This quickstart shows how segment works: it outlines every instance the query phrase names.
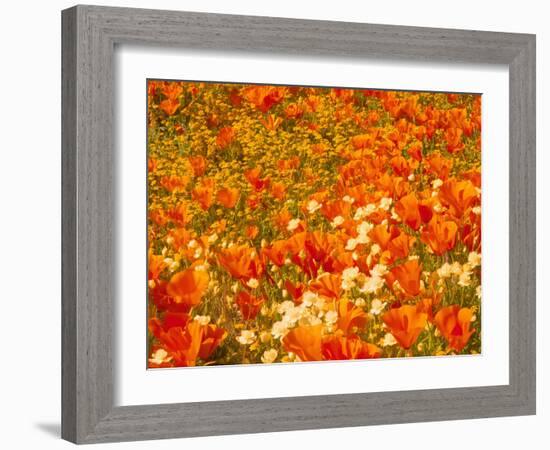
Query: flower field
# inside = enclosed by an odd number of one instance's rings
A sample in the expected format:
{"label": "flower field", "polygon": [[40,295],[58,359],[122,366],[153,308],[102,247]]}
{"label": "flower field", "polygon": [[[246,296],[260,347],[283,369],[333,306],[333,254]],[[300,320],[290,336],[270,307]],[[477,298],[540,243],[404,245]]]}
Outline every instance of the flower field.
{"label": "flower field", "polygon": [[148,80],[148,204],[148,368],[474,354],[481,353],[481,95]]}

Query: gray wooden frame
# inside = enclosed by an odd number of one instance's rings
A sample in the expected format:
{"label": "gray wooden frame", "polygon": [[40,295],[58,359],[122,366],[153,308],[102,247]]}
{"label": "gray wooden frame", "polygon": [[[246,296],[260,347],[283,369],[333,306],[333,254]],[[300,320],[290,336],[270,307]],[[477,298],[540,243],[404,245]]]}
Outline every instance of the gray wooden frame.
{"label": "gray wooden frame", "polygon": [[[62,438],[78,443],[86,443],[246,433],[534,414],[535,406],[535,40],[534,35],[225,15],[88,6],[76,6],[62,12],[62,239]],[[509,280],[510,304],[510,384],[499,386],[231,401],[114,407],[112,353],[114,297],[113,222],[114,213],[113,58],[115,43],[148,44],[170,47],[333,57],[406,59],[420,61],[504,64],[509,67],[510,105],[510,276]]]}

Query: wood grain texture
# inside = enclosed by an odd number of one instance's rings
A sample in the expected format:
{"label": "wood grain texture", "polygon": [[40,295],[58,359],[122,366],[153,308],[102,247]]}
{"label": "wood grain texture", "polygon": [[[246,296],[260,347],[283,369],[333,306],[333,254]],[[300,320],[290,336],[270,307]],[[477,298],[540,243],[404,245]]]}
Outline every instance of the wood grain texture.
{"label": "wood grain texture", "polygon": [[[76,126],[76,63],[77,59],[76,46],[76,39],[68,39],[64,38],[62,44],[62,187],[62,342],[62,435],[67,439],[75,441],[76,417],[77,404],[76,399],[76,366],[77,354],[76,345],[77,341],[76,330],[76,269],[77,265],[76,254]],[[62,36],[75,36],[76,16],[76,9],[67,11],[62,17]]]}
{"label": "wood grain texture", "polygon": [[[86,6],[77,6],[62,12],[62,101],[63,105],[62,170],[63,237],[62,342],[63,364],[62,413],[62,437],[73,442],[86,443],[262,432],[531,414],[535,413],[535,37],[531,35],[349,23]],[[113,332],[115,255],[113,251],[115,204],[113,165],[116,160],[113,118],[113,54],[115,45],[125,43],[240,52],[254,52],[303,57],[406,59],[416,61],[507,64],[510,74],[510,384],[502,386],[231,401],[113,407]]]}

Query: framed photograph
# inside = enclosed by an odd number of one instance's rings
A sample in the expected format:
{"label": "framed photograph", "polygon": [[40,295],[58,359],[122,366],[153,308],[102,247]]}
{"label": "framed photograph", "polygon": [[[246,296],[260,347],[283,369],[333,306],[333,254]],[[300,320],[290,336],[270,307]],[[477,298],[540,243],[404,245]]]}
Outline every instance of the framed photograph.
{"label": "framed photograph", "polygon": [[62,12],[63,232],[62,437],[77,444],[535,414],[535,39],[534,35],[87,6],[76,6]]}

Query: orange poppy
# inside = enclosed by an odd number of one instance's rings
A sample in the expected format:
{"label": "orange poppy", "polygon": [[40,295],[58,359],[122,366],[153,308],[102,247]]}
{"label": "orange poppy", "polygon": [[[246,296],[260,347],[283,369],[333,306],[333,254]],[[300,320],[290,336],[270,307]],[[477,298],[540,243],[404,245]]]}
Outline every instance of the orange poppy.
{"label": "orange poppy", "polygon": [[251,86],[244,88],[241,92],[242,96],[260,110],[265,113],[274,105],[282,101],[286,92],[286,88],[277,86]]}
{"label": "orange poppy", "polygon": [[285,199],[286,193],[286,187],[284,183],[280,182],[276,182],[271,185],[271,187],[270,192],[273,197],[281,201]]}
{"label": "orange poppy", "polygon": [[288,253],[288,242],[285,240],[278,240],[273,242],[271,246],[262,249],[262,253],[274,264],[280,267],[284,264],[286,257]]}
{"label": "orange poppy", "polygon": [[186,245],[191,239],[191,233],[185,228],[172,228],[168,233],[168,237],[170,238],[170,242],[172,246],[176,251]]}
{"label": "orange poppy", "polygon": [[346,299],[341,299],[338,303],[337,308],[339,317],[337,323],[337,327],[345,334],[351,333],[355,327],[361,329],[365,327],[368,321],[368,314],[361,308],[354,305],[353,303]]}
{"label": "orange poppy", "polygon": [[[415,126],[412,131],[414,136],[419,140],[417,141],[423,141],[427,133],[426,127],[422,125],[418,125],[420,126]],[[415,155],[409,153],[414,159]],[[417,159],[420,161],[422,158],[422,154],[420,159]]]}
{"label": "orange poppy", "polygon": [[229,99],[232,105],[235,106],[239,106],[242,104],[242,100],[243,100],[239,92],[239,89],[235,88],[232,88],[229,94]]}
{"label": "orange poppy", "polygon": [[322,212],[324,216],[331,220],[338,216],[345,218],[349,216],[351,211],[351,204],[342,200],[336,200],[329,202],[325,203],[321,208],[321,212]]}
{"label": "orange poppy", "polygon": [[226,187],[219,190],[217,194],[217,199],[218,203],[225,207],[230,209],[235,207],[238,201],[240,196],[240,191],[236,188]]}
{"label": "orange poppy", "polygon": [[262,306],[265,301],[265,298],[261,296],[254,296],[246,291],[242,291],[237,294],[236,299],[236,303],[239,308],[242,315],[245,320],[251,320],[255,318],[259,312]]}
{"label": "orange poppy", "polygon": [[166,213],[168,217],[175,225],[180,226],[184,226],[192,219],[191,214],[188,213],[188,206],[186,202],[182,201],[173,208],[168,209]]}
{"label": "orange poppy", "polygon": [[165,82],[162,86],[162,92],[166,97],[171,98],[176,98],[180,96],[183,92],[183,87],[181,83],[175,82]]}
{"label": "orange poppy", "polygon": [[440,179],[442,180],[446,180],[453,166],[453,159],[447,159],[436,153],[427,158],[426,163],[426,168],[428,172],[432,173]]}
{"label": "orange poppy", "polygon": [[392,180],[392,190],[394,197],[399,198],[403,198],[406,194],[406,193],[410,191],[410,185],[404,178],[400,177],[394,177]]}
{"label": "orange poppy", "polygon": [[297,157],[291,157],[293,158],[286,159],[282,159],[277,162],[277,166],[280,171],[284,171],[293,169],[297,169],[300,165],[300,159]]}
{"label": "orange poppy", "polygon": [[220,344],[226,337],[227,333],[224,329],[213,324],[209,324],[202,327],[202,332],[203,332],[198,356],[202,359],[205,360],[210,357]]}
{"label": "orange poppy", "polygon": [[450,211],[455,217],[460,218],[464,215],[465,211],[476,204],[478,197],[478,193],[474,185],[469,180],[459,181],[453,179],[449,179],[442,185],[439,191],[439,197],[443,204],[448,207]]}
{"label": "orange poppy", "polygon": [[214,193],[214,179],[203,179],[201,183],[192,191],[192,198],[197,201],[203,210],[208,210],[213,203]]}
{"label": "orange poppy", "polygon": [[254,194],[250,194],[246,200],[246,204],[248,208],[252,211],[253,211],[259,207],[260,205],[261,198],[257,195]]}
{"label": "orange poppy", "polygon": [[346,337],[333,335],[322,340],[322,355],[325,360],[343,360],[366,359],[377,358],[381,356],[382,352],[380,348],[373,344],[362,341],[359,337],[355,336]]}
{"label": "orange poppy", "polygon": [[377,111],[373,110],[371,110],[367,115],[366,119],[365,120],[365,125],[368,126],[372,126],[376,124],[380,119],[380,115]]}
{"label": "orange poppy", "polygon": [[209,277],[207,272],[198,270],[187,269],[173,275],[166,287],[167,294],[172,297],[175,303],[186,305],[189,309],[199,304],[208,287]]}
{"label": "orange poppy", "polygon": [[460,128],[451,127],[446,130],[445,133],[446,150],[450,153],[456,153],[464,149],[464,144],[462,140],[463,130]]}
{"label": "orange poppy", "polygon": [[314,231],[307,234],[304,244],[306,252],[310,255],[313,260],[322,261],[333,252],[338,242],[335,235],[321,231]]}
{"label": "orange poppy", "polygon": [[286,240],[288,252],[295,255],[301,252],[304,248],[307,237],[307,233],[304,231],[298,231]]}
{"label": "orange poppy", "polygon": [[347,268],[353,267],[356,263],[351,252],[346,251],[341,247],[337,247],[331,255],[327,262],[322,265],[327,270],[331,272],[341,272]]}
{"label": "orange poppy", "polygon": [[417,296],[420,292],[421,285],[420,284],[420,279],[422,271],[422,267],[418,260],[419,259],[411,259],[402,264],[395,266],[390,273],[396,279],[406,295],[412,297]]}
{"label": "orange poppy", "polygon": [[307,326],[300,326],[291,330],[283,337],[282,342],[283,346],[286,351],[295,353],[301,361],[318,361],[322,360],[321,345],[323,324]]}
{"label": "orange poppy", "polygon": [[257,236],[259,232],[259,228],[255,225],[247,225],[245,229],[245,234],[248,239],[253,239]]}
{"label": "orange poppy", "polygon": [[344,88],[332,88],[331,91],[330,96],[335,99],[340,99],[344,102],[351,102],[353,99],[356,90]]}
{"label": "orange poppy", "polygon": [[469,221],[463,225],[460,231],[460,238],[461,242],[465,244],[469,251],[480,251],[481,245],[481,219],[479,215],[475,215],[474,213],[470,213],[469,217]]}
{"label": "orange poppy", "polygon": [[402,100],[401,101],[399,107],[399,112],[397,113],[397,117],[405,117],[409,119],[414,119],[418,113],[419,109],[418,101],[420,96],[416,95],[412,95],[407,98]]}
{"label": "orange poppy", "polygon": [[351,142],[352,146],[356,149],[364,149],[370,147],[372,147],[374,143],[372,134],[363,134],[361,135],[357,135],[351,138]]}
{"label": "orange poppy", "polygon": [[177,110],[180,106],[180,101],[176,98],[169,98],[160,102],[159,107],[169,116],[174,115]]}
{"label": "orange poppy", "polygon": [[167,281],[160,279],[154,281],[154,286],[150,285],[149,286],[148,294],[158,311],[166,311],[176,313],[188,313],[191,308],[187,303],[178,303],[166,291],[168,283]]}
{"label": "orange poppy", "polygon": [[188,159],[190,164],[191,164],[194,176],[196,177],[204,175],[204,174],[206,170],[206,159],[203,157],[199,155],[200,156],[190,156]]}
{"label": "orange poppy", "polygon": [[427,226],[421,233],[421,240],[425,243],[429,245],[435,255],[441,255],[454,248],[456,241],[456,236],[458,228],[456,223],[451,220],[444,220],[441,216],[437,215],[432,218],[432,219]]}
{"label": "orange poppy", "polygon": [[301,298],[305,291],[306,291],[306,286],[302,283],[298,282],[293,284],[290,280],[286,280],[284,286],[285,284],[285,288],[291,296],[295,303],[299,304],[300,302],[301,304]]}
{"label": "orange poppy", "polygon": [[355,199],[354,206],[358,207],[359,206],[365,206],[371,199],[371,195],[369,191],[369,187],[366,183],[362,183],[354,186],[347,186],[344,188],[344,192],[342,192],[342,196],[347,195],[352,198]]}
{"label": "orange poppy", "polygon": [[434,214],[433,207],[436,202],[434,197],[431,197],[419,200],[418,204],[419,212],[421,219],[424,224],[428,223],[432,218]]}
{"label": "orange poppy", "polygon": [[156,159],[154,158],[148,158],[148,171],[150,172],[154,172],[157,168],[158,163]]}
{"label": "orange poppy", "polygon": [[399,155],[393,157],[390,161],[390,166],[392,170],[396,175],[404,177],[408,177],[411,173],[412,166],[403,156]]}
{"label": "orange poppy", "polygon": [[160,333],[159,339],[162,345],[173,359],[176,366],[183,367],[196,365],[196,361],[200,351],[203,334],[202,326],[197,321],[190,321],[185,328],[181,327],[171,327],[168,331]]}
{"label": "orange poppy", "polygon": [[158,94],[161,90],[162,86],[160,82],[152,80],[148,82],[148,96],[152,97],[158,95]]}
{"label": "orange poppy", "polygon": [[422,219],[420,214],[418,201],[414,193],[411,193],[401,198],[396,204],[395,207],[395,211],[401,218],[406,225],[415,230],[419,229],[422,223]]}
{"label": "orange poppy", "polygon": [[170,328],[179,326],[184,327],[186,326],[190,319],[189,315],[185,313],[168,311],[164,313],[163,322],[163,326],[166,331]]}
{"label": "orange poppy", "polygon": [[284,111],[287,118],[292,119],[296,119],[302,116],[304,112],[301,106],[296,103],[292,103],[288,104]]}
{"label": "orange poppy", "polygon": [[174,131],[175,131],[177,135],[182,135],[185,131],[185,127],[182,125],[178,123],[177,122],[174,126]]}
{"label": "orange poppy", "polygon": [[420,300],[416,305],[418,312],[426,313],[430,322],[433,322],[434,316],[433,312],[433,308],[437,306],[440,303],[441,297],[439,294],[435,294],[431,297],[427,297]]}
{"label": "orange poppy", "polygon": [[471,169],[471,170],[464,172],[463,171],[462,177],[466,180],[467,180],[471,181],[474,186],[481,189],[481,173],[479,169]]}
{"label": "orange poppy", "polygon": [[417,310],[416,306],[410,305],[404,305],[400,307],[391,309],[382,316],[382,319],[401,347],[408,349],[415,343],[427,322],[427,314]]}
{"label": "orange poppy", "polygon": [[273,215],[273,221],[276,226],[282,231],[286,231],[289,222],[292,218],[292,216],[289,211],[285,208]]}
{"label": "orange poppy", "polygon": [[214,113],[213,113],[208,116],[206,121],[208,128],[212,129],[218,127],[220,123],[220,119],[218,115]]}
{"label": "orange poppy", "polygon": [[434,322],[440,332],[447,341],[450,347],[459,352],[465,347],[475,330],[470,328],[473,316],[473,311],[469,308],[462,308],[458,305],[451,305],[438,311],[434,318]]}
{"label": "orange poppy", "polygon": [[342,292],[341,283],[342,282],[340,274],[324,273],[315,280],[311,282],[309,286],[311,290],[323,296],[330,298],[339,298]]}
{"label": "orange poppy", "polygon": [[148,253],[148,279],[155,280],[159,278],[160,274],[168,265],[164,262],[164,257],[161,255],[154,255],[151,248]]}
{"label": "orange poppy", "polygon": [[188,176],[181,176],[171,175],[169,176],[165,176],[161,178],[160,182],[161,186],[170,192],[184,192],[190,180]]}
{"label": "orange poppy", "polygon": [[234,245],[234,246],[221,250],[218,256],[218,261],[234,278],[241,279],[259,278],[263,272],[263,265],[255,249],[246,245]]}
{"label": "orange poppy", "polygon": [[296,254],[292,261],[302,268],[308,274],[313,277],[316,277],[318,272],[321,267],[326,271],[331,271],[335,270],[332,264],[334,261],[331,256],[335,251],[339,243],[335,235],[318,231],[308,233],[304,243],[304,247],[305,253],[303,258]]}
{"label": "orange poppy", "polygon": [[216,141],[217,145],[222,149],[224,149],[230,145],[233,141],[235,137],[235,131],[231,126],[227,126],[220,129],[217,136]]}
{"label": "orange poppy", "polygon": [[245,177],[254,188],[257,191],[261,191],[268,187],[270,183],[270,178],[267,177],[262,179],[260,178],[261,168],[255,167],[245,171],[244,174]]}
{"label": "orange poppy", "polygon": [[316,112],[320,103],[320,97],[315,95],[311,95],[306,98],[305,103],[309,112]]}
{"label": "orange poppy", "polygon": [[387,248],[392,256],[392,260],[408,257],[410,249],[415,242],[415,238],[410,236],[402,231],[398,236],[392,239],[388,244]]}
{"label": "orange poppy", "polygon": [[163,316],[162,320],[158,317],[154,317],[148,320],[148,328],[152,335],[159,339],[160,339],[163,332],[167,332],[171,328],[176,327],[180,327],[185,328],[190,319],[189,315],[185,313],[168,311]]}
{"label": "orange poppy", "polygon": [[415,141],[407,148],[407,152],[411,157],[412,158],[417,161],[421,161],[422,159],[422,155],[423,147],[422,143],[418,140],[416,141]]}
{"label": "orange poppy", "polygon": [[371,239],[383,249],[385,250],[392,238],[393,233],[395,237],[394,231],[392,231],[396,228],[388,228],[388,226],[384,224],[380,224],[373,227],[368,234]]}
{"label": "orange poppy", "polygon": [[273,131],[277,130],[282,123],[283,119],[272,114],[269,114],[266,119],[262,118],[260,118],[261,123],[264,125],[267,130]]}

